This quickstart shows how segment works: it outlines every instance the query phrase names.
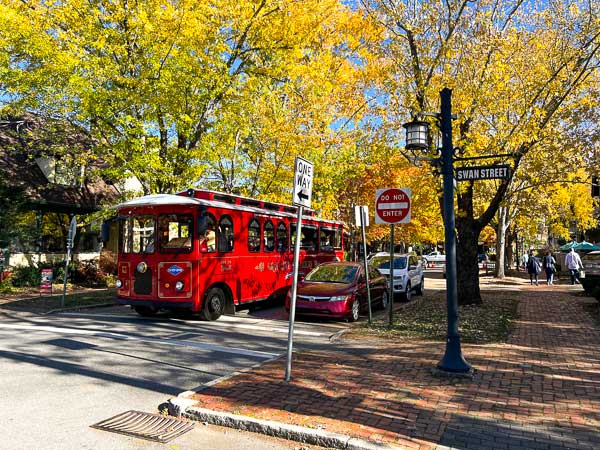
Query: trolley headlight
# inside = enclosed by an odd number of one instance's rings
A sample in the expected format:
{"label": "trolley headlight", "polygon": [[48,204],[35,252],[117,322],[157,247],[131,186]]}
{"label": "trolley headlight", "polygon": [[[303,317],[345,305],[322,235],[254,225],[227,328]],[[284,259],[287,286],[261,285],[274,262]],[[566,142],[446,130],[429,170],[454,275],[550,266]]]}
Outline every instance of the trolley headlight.
{"label": "trolley headlight", "polygon": [[184,283],[181,281],[177,281],[175,284],[175,290],[179,291],[183,290],[184,287]]}
{"label": "trolley headlight", "polygon": [[146,263],[145,262],[141,262],[137,264],[136,269],[138,273],[144,273],[146,272],[148,267]]}
{"label": "trolley headlight", "polygon": [[122,280],[118,279],[117,279],[115,283],[116,288],[119,289],[123,286],[123,284]]}

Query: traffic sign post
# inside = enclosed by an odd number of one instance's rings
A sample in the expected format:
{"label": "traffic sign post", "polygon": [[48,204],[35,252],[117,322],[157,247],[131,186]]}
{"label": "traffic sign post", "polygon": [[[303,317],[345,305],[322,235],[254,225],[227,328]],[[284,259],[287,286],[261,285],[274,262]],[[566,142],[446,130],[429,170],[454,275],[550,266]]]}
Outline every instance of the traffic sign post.
{"label": "traffic sign post", "polygon": [[368,315],[368,322],[370,326],[372,319],[372,313],[371,300],[370,285],[368,269],[367,256],[366,233],[365,228],[369,225],[368,214],[368,206],[355,206],[356,220],[357,224],[361,229],[362,234],[363,254],[363,266],[364,270],[367,293]]}
{"label": "traffic sign post", "polygon": [[411,188],[390,188],[386,189],[380,189],[376,190],[375,212],[376,223],[381,224],[390,224],[390,245],[389,300],[389,326],[391,327],[393,323],[394,278],[394,225],[400,223],[409,223],[411,219]]}
{"label": "traffic sign post", "polygon": [[64,308],[64,304],[67,284],[68,274],[68,267],[71,256],[71,252],[73,245],[76,233],[77,222],[75,216],[73,216],[70,225],[68,237],[67,242],[67,252],[66,257],[64,277],[63,288],[63,293],[61,299],[61,308]]}
{"label": "traffic sign post", "polygon": [[310,209],[311,205],[313,178],[313,164],[306,160],[300,157],[296,157],[295,164],[295,168],[293,194],[293,204],[298,206],[296,237],[294,251],[292,293],[290,305],[288,338],[287,361],[285,375],[285,381],[289,383],[291,376],[291,366],[293,347],[293,333],[295,317],[295,312],[297,292],[298,270],[300,249],[301,237],[302,215],[304,206]]}

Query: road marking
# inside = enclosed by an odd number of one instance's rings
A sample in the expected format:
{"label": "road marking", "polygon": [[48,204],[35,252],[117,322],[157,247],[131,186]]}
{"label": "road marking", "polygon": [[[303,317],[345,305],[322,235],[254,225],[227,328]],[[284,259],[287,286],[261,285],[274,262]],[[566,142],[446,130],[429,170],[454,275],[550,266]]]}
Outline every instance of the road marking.
{"label": "road marking", "polygon": [[[237,321],[238,319],[223,320],[223,316],[219,321],[212,324],[210,322],[200,323],[196,321],[191,321],[176,319],[164,319],[181,323],[205,326],[212,328],[217,327],[224,329],[245,329],[279,333],[284,334],[288,334],[288,328],[279,327],[277,328],[269,328],[262,325],[258,325],[234,323],[233,320]],[[76,313],[60,313],[61,316],[88,317],[125,319],[137,321],[146,319],[124,315],[103,315]],[[328,337],[331,333],[325,333],[300,330],[294,330],[294,335],[300,335],[316,337]],[[251,320],[258,324],[263,324],[267,321],[261,321],[254,319],[245,318],[241,320]],[[153,322],[157,320],[156,318],[152,318]]]}
{"label": "road marking", "polygon": [[81,335],[120,340],[145,342],[157,344],[184,347],[190,347],[205,350],[221,352],[253,357],[265,358],[266,359],[273,358],[280,355],[278,353],[264,352],[232,347],[227,347],[209,344],[197,343],[172,339],[149,338],[133,336],[126,334],[84,329],[66,328],[42,325],[28,325],[6,324],[0,324],[0,329],[24,330],[35,331],[43,331],[51,333]]}

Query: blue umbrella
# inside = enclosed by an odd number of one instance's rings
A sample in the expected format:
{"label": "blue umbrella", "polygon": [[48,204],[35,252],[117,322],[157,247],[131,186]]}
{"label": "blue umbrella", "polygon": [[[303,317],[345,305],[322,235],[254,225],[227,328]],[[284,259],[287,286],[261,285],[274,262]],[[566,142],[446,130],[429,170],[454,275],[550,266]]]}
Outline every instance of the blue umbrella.
{"label": "blue umbrella", "polygon": [[586,251],[600,250],[600,247],[592,243],[586,241],[582,241],[582,242],[577,244],[574,246],[575,250]]}
{"label": "blue umbrella", "polygon": [[574,241],[572,241],[560,247],[560,250],[563,251],[567,251],[574,247],[577,249],[577,245],[580,245]]}

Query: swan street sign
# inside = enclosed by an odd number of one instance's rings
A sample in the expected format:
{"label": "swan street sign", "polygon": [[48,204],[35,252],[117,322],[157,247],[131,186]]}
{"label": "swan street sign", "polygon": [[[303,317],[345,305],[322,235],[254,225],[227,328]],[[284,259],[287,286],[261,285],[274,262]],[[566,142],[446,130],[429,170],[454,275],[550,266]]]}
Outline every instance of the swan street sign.
{"label": "swan street sign", "polygon": [[484,180],[487,179],[508,179],[510,175],[510,165],[491,165],[489,166],[471,166],[455,168],[455,177],[456,181]]}

